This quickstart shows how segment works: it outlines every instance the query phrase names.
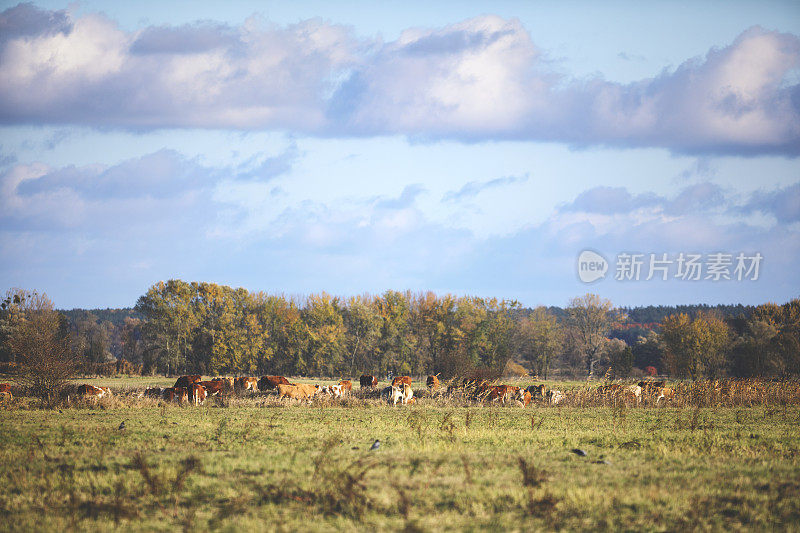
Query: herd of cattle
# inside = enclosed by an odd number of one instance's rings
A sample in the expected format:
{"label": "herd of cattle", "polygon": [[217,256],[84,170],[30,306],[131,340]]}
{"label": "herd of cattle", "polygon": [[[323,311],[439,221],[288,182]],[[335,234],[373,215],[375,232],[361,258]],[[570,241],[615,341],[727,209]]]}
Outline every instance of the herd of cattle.
{"label": "herd of cattle", "polygon": [[[161,399],[166,401],[199,405],[204,403],[207,398],[261,391],[274,391],[279,401],[285,399],[310,401],[317,396],[340,398],[352,394],[353,385],[350,380],[341,380],[335,385],[294,384],[282,376],[244,377],[216,377],[204,382],[201,375],[180,376],[172,387],[162,388],[148,388],[138,392],[137,396]],[[494,402],[527,406],[533,402],[554,405],[561,403],[566,397],[561,391],[547,388],[544,384],[531,385],[526,388],[512,385],[493,385],[484,380],[466,378],[460,381],[452,380],[445,387],[436,376],[428,376],[426,382],[427,394],[459,394],[464,398],[479,402]],[[674,398],[674,390],[661,381],[650,380],[632,384],[615,383],[602,385],[595,392],[604,398],[636,404],[646,400],[657,404]],[[391,385],[379,390],[377,377],[363,374],[360,378],[360,387],[365,394],[380,398],[393,405],[410,405],[416,402],[412,385],[412,378],[408,376],[395,377]],[[73,395],[83,399],[98,399],[112,395],[110,388],[83,384],[71,389]],[[0,401],[12,399],[11,385],[3,382],[0,386]]]}

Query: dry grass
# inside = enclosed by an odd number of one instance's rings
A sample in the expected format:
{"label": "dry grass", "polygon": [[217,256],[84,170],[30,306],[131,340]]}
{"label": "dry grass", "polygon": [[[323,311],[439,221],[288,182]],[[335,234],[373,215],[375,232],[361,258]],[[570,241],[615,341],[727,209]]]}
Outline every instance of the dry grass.
{"label": "dry grass", "polygon": [[[624,408],[662,408],[666,407],[689,408],[772,406],[778,408],[800,405],[800,384],[796,381],[732,380],[678,381],[666,383],[675,392],[672,397],[656,401],[658,393],[644,391],[639,401],[628,393],[601,393],[599,382],[567,382],[548,384],[548,388],[561,390],[565,398],[557,405],[550,405],[546,402],[533,402],[528,408],[601,407]],[[383,386],[372,389],[356,389],[341,398],[335,399],[326,395],[318,395],[311,401],[286,400],[278,401],[275,391],[257,392],[210,397],[202,408],[282,407],[301,406],[320,408],[342,407],[351,408],[368,408],[386,404],[385,397],[380,396]],[[139,386],[139,380],[135,378],[133,386],[129,383],[113,388],[113,395],[98,400],[80,398],[73,394],[64,396],[58,408],[110,409],[127,408],[168,408],[180,406],[157,398],[141,397],[144,387]],[[499,402],[488,402],[475,396],[474,388],[457,387],[449,393],[446,383],[436,391],[420,388],[414,391],[415,404],[447,408],[481,406],[520,408],[522,403],[511,401],[504,405]],[[23,390],[17,390],[13,400],[0,404],[0,410],[42,408],[39,401],[25,396]],[[515,385],[523,387],[530,385],[530,381],[516,381]],[[104,379],[92,383],[105,386],[108,380]],[[323,384],[327,382],[309,380],[295,380]]]}

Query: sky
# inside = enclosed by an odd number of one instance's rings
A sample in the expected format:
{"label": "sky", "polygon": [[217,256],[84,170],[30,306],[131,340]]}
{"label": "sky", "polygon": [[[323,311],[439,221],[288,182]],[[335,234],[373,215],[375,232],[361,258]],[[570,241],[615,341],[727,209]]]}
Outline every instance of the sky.
{"label": "sky", "polygon": [[58,308],[130,307],[158,280],[206,281],[275,294],[304,295],[323,291],[341,296],[408,290],[514,299],[526,306],[567,305],[569,299],[592,291],[619,306],[785,302],[800,294],[800,6],[797,2],[563,2],[414,2],[46,2],[0,4],[0,287],[45,291]]}

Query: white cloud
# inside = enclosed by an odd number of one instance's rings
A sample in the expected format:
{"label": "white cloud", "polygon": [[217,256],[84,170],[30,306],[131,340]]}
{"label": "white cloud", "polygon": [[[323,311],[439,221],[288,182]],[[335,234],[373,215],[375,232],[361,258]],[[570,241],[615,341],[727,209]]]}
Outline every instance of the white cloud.
{"label": "white cloud", "polygon": [[654,146],[685,153],[746,155],[771,153],[795,156],[800,152],[800,88],[795,81],[800,62],[800,39],[796,36],[751,27],[729,45],[713,49],[655,77],[624,85],[597,78],[581,80],[554,71],[519,20],[486,15],[437,29],[409,29],[393,42],[357,38],[349,28],[314,19],[282,28],[255,17],[236,27],[208,22],[176,27],[159,26],[128,33],[100,14],[73,19],[63,12],[45,12],[24,4],[0,13],[0,23],[7,31],[0,44],[0,121],[5,123],[68,124],[139,129],[166,128],[227,128],[293,131],[316,135],[406,135],[420,140],[445,138],[466,141],[509,139],[625,147]]}

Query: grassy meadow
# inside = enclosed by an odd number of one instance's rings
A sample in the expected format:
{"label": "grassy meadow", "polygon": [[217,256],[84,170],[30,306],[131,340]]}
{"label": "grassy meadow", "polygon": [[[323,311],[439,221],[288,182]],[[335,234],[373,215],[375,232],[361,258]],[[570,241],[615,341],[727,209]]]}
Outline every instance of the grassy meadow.
{"label": "grassy meadow", "polygon": [[[400,530],[411,531],[468,530],[530,531],[535,530],[800,530],[800,408],[797,401],[756,402],[751,405],[581,406],[575,402],[557,406],[487,406],[422,395],[417,405],[392,408],[377,400],[355,397],[341,401],[317,401],[313,404],[279,404],[270,393],[236,397],[194,408],[134,397],[133,389],[172,382],[162,377],[83,380],[115,388],[115,397],[95,403],[79,403],[57,410],[42,410],[20,398],[0,409],[3,437],[0,453],[0,529],[18,531],[182,530],[263,531]],[[382,441],[378,451],[368,450],[376,438]],[[786,385],[796,398],[797,383]]]}

